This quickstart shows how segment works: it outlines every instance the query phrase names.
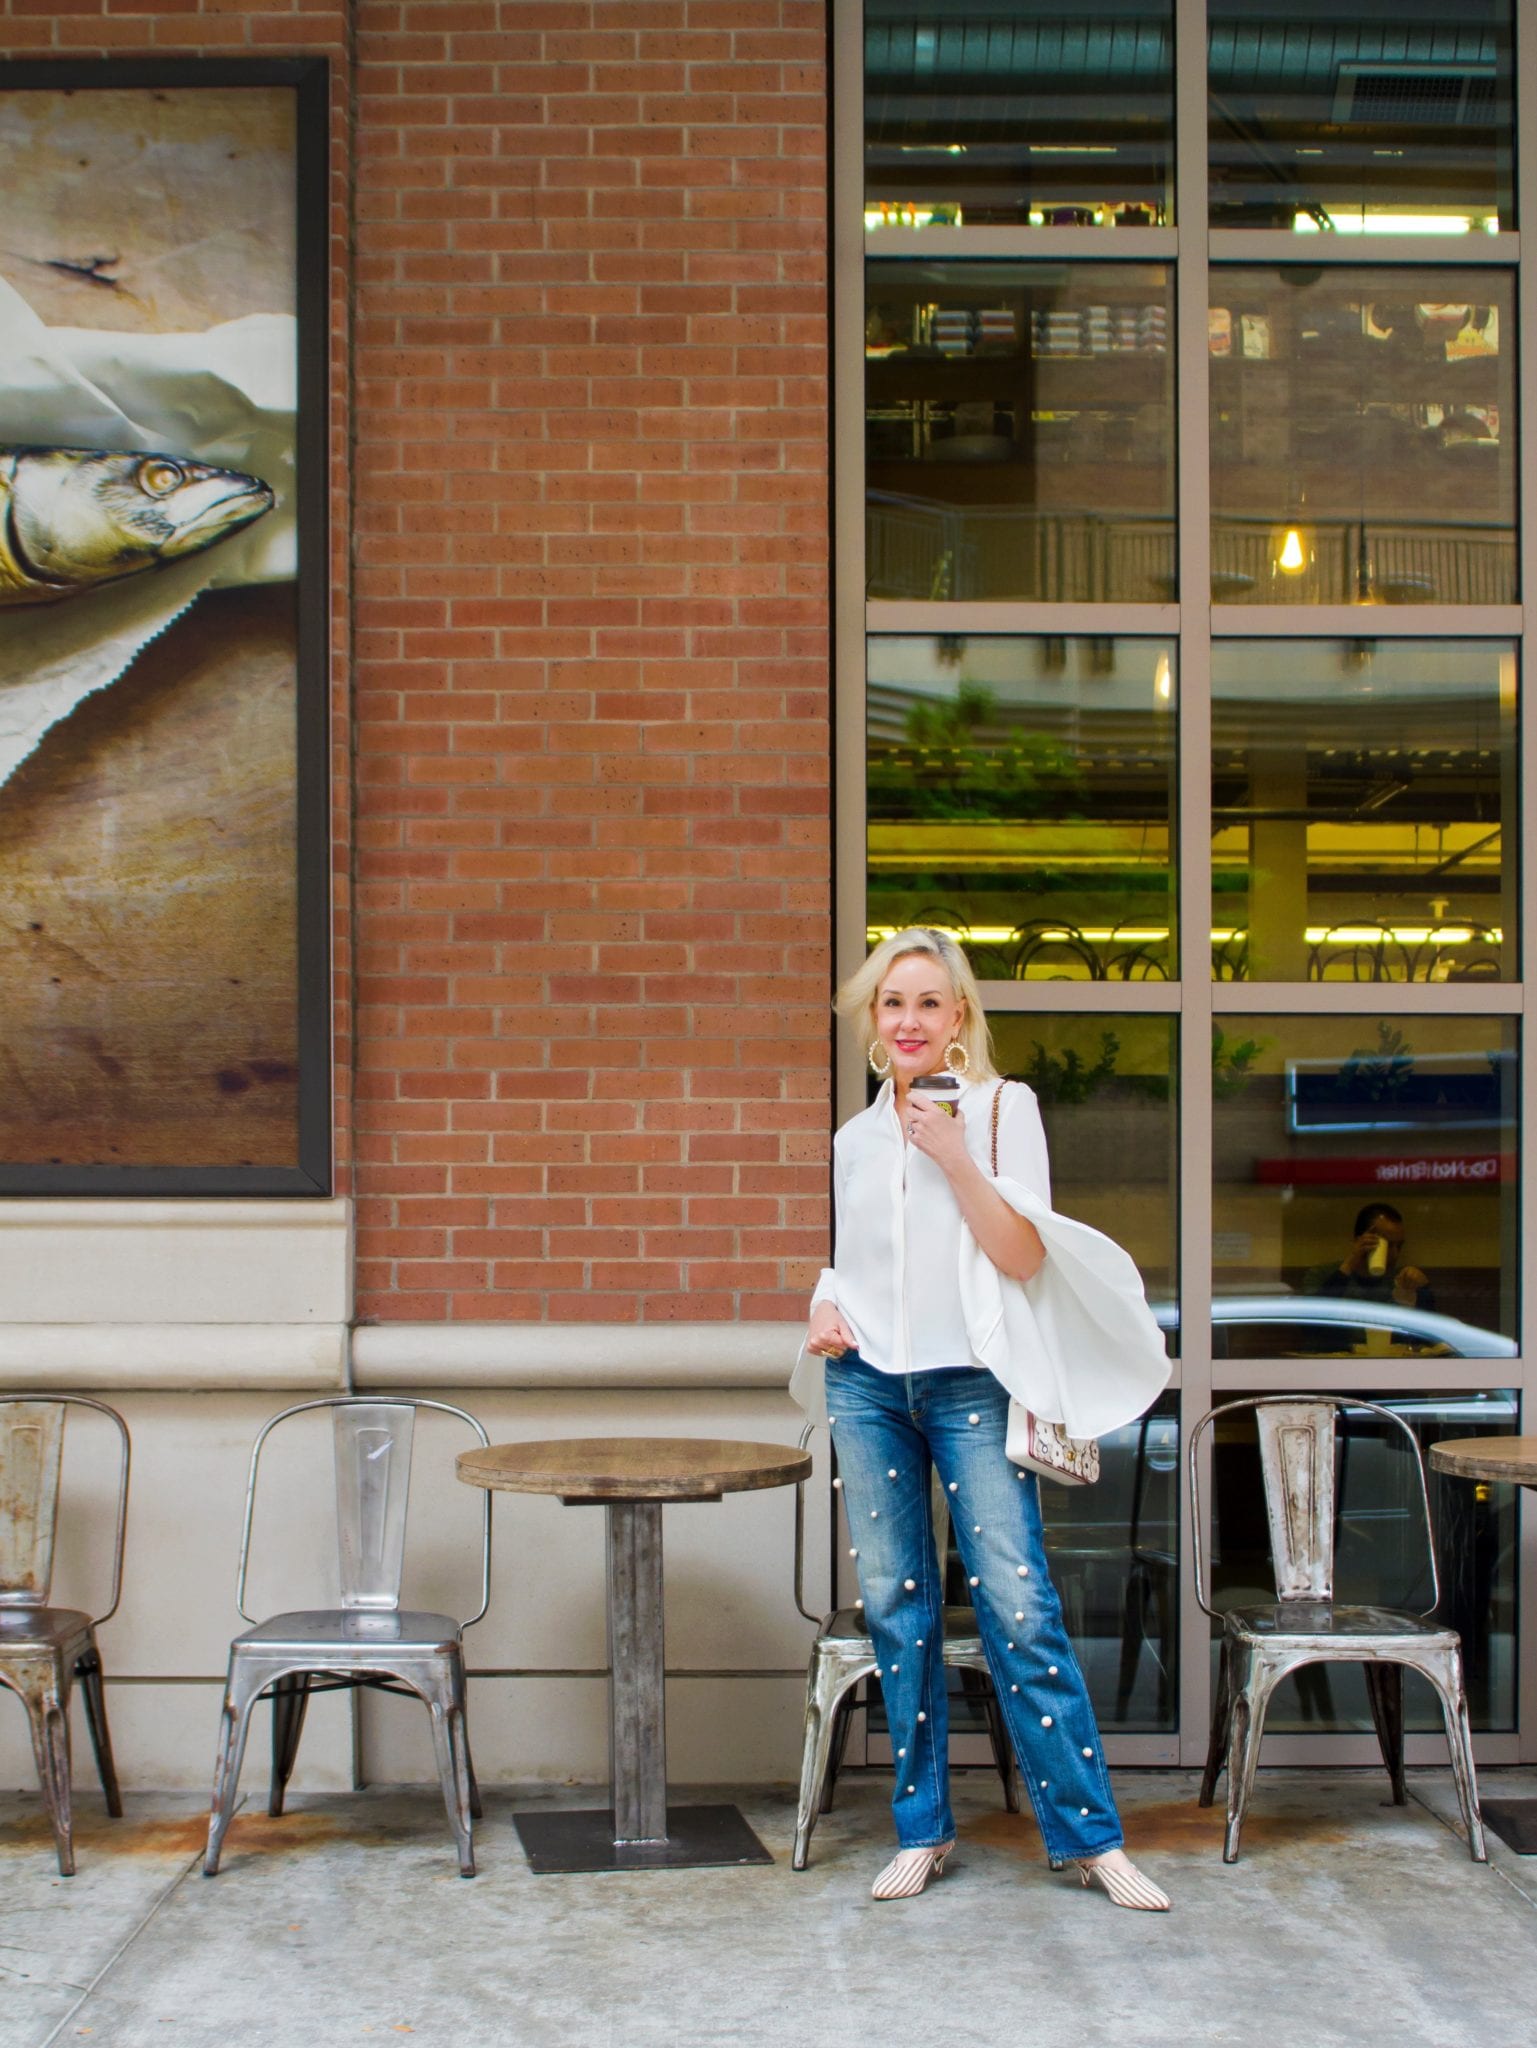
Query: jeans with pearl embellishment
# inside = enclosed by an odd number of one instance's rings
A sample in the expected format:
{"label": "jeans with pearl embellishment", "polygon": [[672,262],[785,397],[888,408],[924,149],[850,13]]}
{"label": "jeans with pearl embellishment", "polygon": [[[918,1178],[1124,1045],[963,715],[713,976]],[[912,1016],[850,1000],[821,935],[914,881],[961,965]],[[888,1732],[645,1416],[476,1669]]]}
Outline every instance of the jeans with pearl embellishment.
{"label": "jeans with pearl embellishment", "polygon": [[989,1669],[1048,1854],[1055,1861],[1097,1856],[1123,1843],[1088,1691],[1063,1623],[1060,1601],[1049,1574],[1037,1479],[1006,1459],[1008,1394],[986,1370],[950,1369],[903,1376],[880,1373],[852,1352],[826,1362],[826,1389],[838,1470],[868,1627],[874,1642],[895,1756],[894,1818],[901,1848],[933,1847],[954,1838],[948,1775],[948,1728],[942,1644],[943,1589],[930,1509],[931,1465],[946,1490],[955,1543],[966,1569]]}

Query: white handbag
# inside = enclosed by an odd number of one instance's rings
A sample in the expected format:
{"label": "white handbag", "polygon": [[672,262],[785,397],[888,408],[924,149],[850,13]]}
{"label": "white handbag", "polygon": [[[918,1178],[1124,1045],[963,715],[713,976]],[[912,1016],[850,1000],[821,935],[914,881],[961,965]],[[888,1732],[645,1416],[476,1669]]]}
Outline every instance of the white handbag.
{"label": "white handbag", "polygon": [[[1100,1451],[1097,1439],[1068,1436],[1061,1427],[1034,1414],[1023,1402],[1010,1399],[1005,1453],[1011,1462],[1061,1484],[1077,1486],[1096,1483],[1100,1476]],[[990,1153],[993,1178],[998,1178],[998,1130],[1004,1081],[1000,1081],[994,1095],[991,1113]]]}

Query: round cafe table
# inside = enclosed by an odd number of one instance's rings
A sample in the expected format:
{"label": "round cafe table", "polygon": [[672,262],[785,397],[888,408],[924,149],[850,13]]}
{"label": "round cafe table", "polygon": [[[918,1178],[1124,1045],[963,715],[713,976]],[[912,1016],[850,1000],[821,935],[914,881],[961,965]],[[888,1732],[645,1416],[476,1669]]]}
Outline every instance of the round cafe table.
{"label": "round cafe table", "polygon": [[[1432,1468],[1447,1475],[1488,1483],[1516,1484],[1537,1490],[1537,1437],[1488,1436],[1444,1441],[1430,1446],[1429,1457]],[[1481,1811],[1485,1825],[1520,1855],[1537,1855],[1537,1798],[1481,1800]]]}
{"label": "round cafe table", "polygon": [[493,1490],[550,1495],[571,1506],[602,1505],[606,1512],[611,1808],[529,1810],[513,1815],[529,1863],[537,1873],[768,1863],[773,1860],[734,1805],[668,1806],[665,1744],[662,1508],[666,1503],[719,1502],[725,1494],[796,1484],[812,1473],[810,1453],[776,1444],[711,1439],[637,1437],[554,1439],[473,1449],[457,1457],[457,1476],[467,1484]]}

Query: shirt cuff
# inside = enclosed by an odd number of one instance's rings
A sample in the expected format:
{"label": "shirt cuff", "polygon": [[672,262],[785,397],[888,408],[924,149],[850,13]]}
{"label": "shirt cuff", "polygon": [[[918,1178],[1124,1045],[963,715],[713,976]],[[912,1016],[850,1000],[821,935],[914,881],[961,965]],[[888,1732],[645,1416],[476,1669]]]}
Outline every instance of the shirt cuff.
{"label": "shirt cuff", "polygon": [[837,1301],[836,1277],[833,1269],[822,1269],[809,1305],[811,1313],[824,1302],[830,1301],[836,1305]]}

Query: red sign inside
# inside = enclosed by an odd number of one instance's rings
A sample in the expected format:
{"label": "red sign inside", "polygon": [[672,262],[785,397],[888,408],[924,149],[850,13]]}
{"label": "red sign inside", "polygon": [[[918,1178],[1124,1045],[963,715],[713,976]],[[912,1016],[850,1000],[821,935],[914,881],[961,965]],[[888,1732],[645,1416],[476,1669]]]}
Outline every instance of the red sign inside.
{"label": "red sign inside", "polygon": [[1516,1156],[1494,1153],[1395,1156],[1391,1157],[1340,1156],[1309,1159],[1260,1159],[1254,1164],[1257,1182],[1295,1186],[1342,1185],[1382,1188],[1482,1188],[1515,1181]]}

